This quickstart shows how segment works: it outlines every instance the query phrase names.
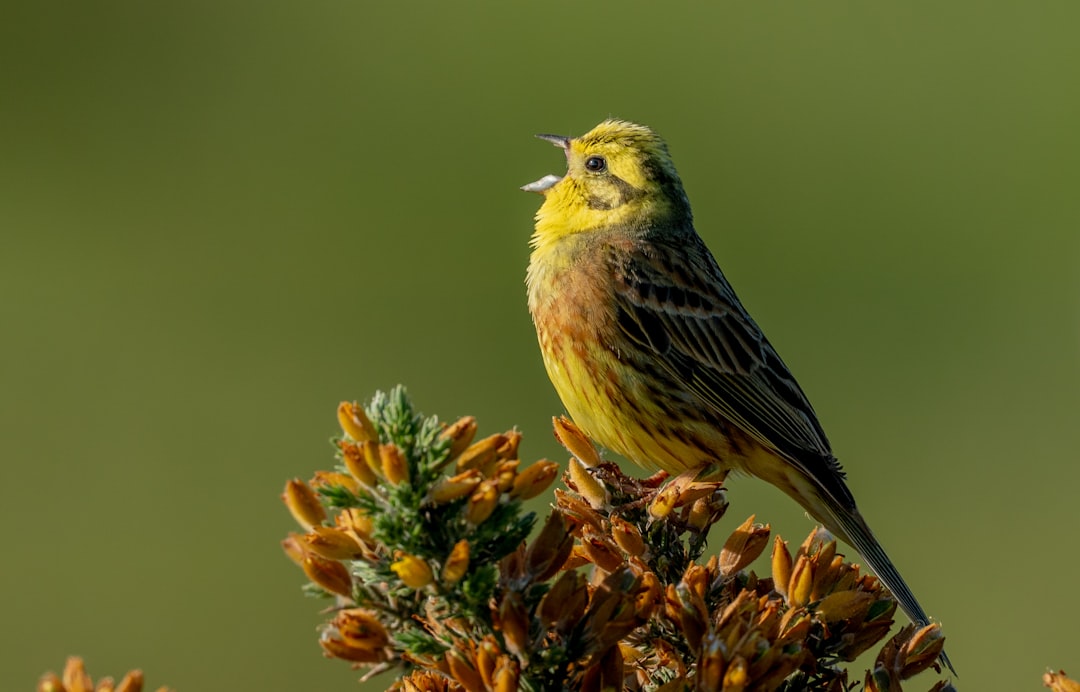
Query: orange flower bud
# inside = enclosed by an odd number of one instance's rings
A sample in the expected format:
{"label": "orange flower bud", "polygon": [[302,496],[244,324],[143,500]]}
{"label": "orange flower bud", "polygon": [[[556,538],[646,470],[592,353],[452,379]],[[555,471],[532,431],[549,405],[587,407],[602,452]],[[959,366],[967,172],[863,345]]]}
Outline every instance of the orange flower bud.
{"label": "orange flower bud", "polygon": [[495,670],[496,657],[501,653],[501,649],[498,644],[491,635],[486,635],[475,647],[475,666],[480,675],[485,688],[485,692],[493,687],[493,678]]}
{"label": "orange flower bud", "polygon": [[689,527],[693,530],[699,533],[705,533],[714,521],[716,514],[713,510],[708,498],[699,498],[690,505],[690,510],[686,520]]}
{"label": "orange flower bud", "polygon": [[589,524],[602,531],[606,520],[587,502],[577,494],[560,488],[555,488],[554,493],[556,500],[556,505],[574,524]]}
{"label": "orange flower bud", "polygon": [[587,467],[598,466],[601,462],[601,458],[594,445],[568,417],[561,417],[553,418],[554,431],[557,439],[571,454]]}
{"label": "orange flower bud", "polygon": [[310,482],[311,487],[316,490],[321,488],[342,487],[355,495],[360,492],[360,486],[357,480],[351,475],[338,472],[324,471],[320,470],[315,472]]}
{"label": "orange flower bud", "polygon": [[373,440],[366,440],[359,445],[365,463],[374,475],[378,478],[384,477],[384,473],[380,454],[379,443]]}
{"label": "orange flower bud", "polygon": [[407,554],[399,554],[396,561],[389,566],[408,587],[418,590],[430,584],[434,579],[433,571],[428,563],[423,559]]}
{"label": "orange flower bud", "polygon": [[552,511],[538,535],[529,546],[526,556],[526,565],[535,582],[543,582],[548,580],[564,566],[574,547],[574,541],[568,524],[562,512],[557,509]]}
{"label": "orange flower bud", "polygon": [[[674,586],[674,593],[678,607],[678,621],[681,625],[681,631],[692,649],[696,649],[700,646],[703,636],[708,629],[709,616],[708,611],[703,599],[691,588],[684,581]],[[671,595],[669,584],[669,600]]]}
{"label": "orange flower bud", "polygon": [[486,689],[480,674],[469,660],[457,648],[451,648],[445,652],[445,659],[449,667],[450,675],[457,682],[468,692],[485,692]]}
{"label": "orange flower bud", "polygon": [[[144,673],[140,670],[134,670],[127,673],[121,681],[115,688],[115,692],[141,692],[144,684]],[[108,692],[99,682],[96,692]],[[167,688],[159,688],[158,692],[168,692]]]}
{"label": "orange flower bud", "polygon": [[474,443],[464,450],[458,458],[456,466],[458,472],[474,469],[479,469],[485,476],[490,476],[497,460],[497,449],[506,442],[505,435],[495,434]]}
{"label": "orange flower bud", "polygon": [[570,486],[580,494],[593,509],[602,507],[607,503],[608,495],[606,488],[590,471],[588,467],[575,457],[571,457],[568,464],[568,473]]}
{"label": "orange flower bud", "polygon": [[342,560],[353,559],[363,554],[363,546],[345,531],[339,528],[333,528],[322,526],[314,526],[310,532],[302,537],[310,551],[322,557],[332,560]]}
{"label": "orange flower bud", "polygon": [[546,460],[541,460],[527,467],[519,472],[514,479],[512,487],[509,494],[511,498],[525,500],[535,497],[544,491],[551,484],[558,474],[558,463]]}
{"label": "orange flower bud", "polygon": [[479,484],[469,497],[468,503],[465,509],[465,519],[473,525],[479,525],[491,516],[499,502],[499,493],[496,481],[489,479]]}
{"label": "orange flower bud", "polygon": [[71,691],[82,690],[88,692],[93,689],[93,684],[91,676],[86,672],[84,662],[82,658],[73,656],[68,658],[63,673],[63,684],[66,689]]}
{"label": "orange flower bud", "polygon": [[500,656],[497,662],[497,667],[493,677],[493,692],[517,692],[519,689],[519,678],[520,672],[517,664],[510,656]]}
{"label": "orange flower bud", "polygon": [[611,518],[611,535],[617,545],[630,556],[640,557],[645,553],[646,545],[642,536],[638,528],[629,522],[613,514]]}
{"label": "orange flower bud", "polygon": [[586,524],[582,529],[580,543],[589,560],[602,570],[610,573],[622,567],[625,563],[621,553],[610,539]]}
{"label": "orange flower bud", "polygon": [[506,460],[516,459],[518,455],[518,449],[523,435],[517,430],[512,430],[503,434],[503,440],[496,450],[497,459]]}
{"label": "orange flower bud", "polygon": [[829,580],[839,575],[835,571],[834,559],[836,555],[836,540],[831,540],[820,545],[813,557],[814,569],[814,580],[811,591],[811,600],[818,600],[831,591],[832,582]]}
{"label": "orange flower bud", "polygon": [[772,555],[772,572],[774,585],[774,589],[782,596],[787,596],[787,587],[790,580],[792,567],[792,556],[788,550],[786,542],[782,540],[780,536],[775,537]]}
{"label": "orange flower bud", "polygon": [[593,564],[582,546],[578,545],[573,545],[570,553],[561,568],[564,570],[577,570],[578,568]]}
{"label": "orange flower bud", "polygon": [[646,571],[641,576],[640,588],[635,597],[635,609],[641,619],[648,619],[656,607],[664,602],[664,590],[660,583],[659,579],[653,571]]}
{"label": "orange flower bud", "polygon": [[59,676],[54,673],[50,672],[45,674],[40,678],[38,683],[37,692],[66,692],[65,688],[62,681]]}
{"label": "orange flower bud", "polygon": [[442,574],[442,581],[446,584],[450,585],[455,584],[462,579],[468,569],[470,556],[469,542],[465,539],[460,539],[452,549],[443,567]]}
{"label": "orange flower bud", "polygon": [[705,482],[686,480],[679,484],[680,479],[691,479],[695,477],[688,472],[684,472],[672,482],[679,487],[680,491],[676,502],[676,506],[683,506],[701,499],[707,498],[712,495],[718,490],[722,488],[721,484],[716,482]]}
{"label": "orange flower bud", "polygon": [[321,524],[326,518],[326,511],[311,488],[297,477],[287,482],[282,498],[293,517],[304,529],[309,529],[313,526]]}
{"label": "orange flower bud", "polygon": [[395,485],[409,481],[409,469],[408,464],[400,448],[394,444],[384,444],[379,447],[383,475],[391,485]]}
{"label": "orange flower bud", "polygon": [[282,547],[287,556],[299,566],[303,566],[303,560],[307,552],[302,536],[296,533],[290,533],[288,537],[281,542]]}
{"label": "orange flower bud", "polygon": [[679,498],[680,488],[672,481],[659,491],[652,500],[649,505],[649,513],[654,517],[660,519],[667,517],[674,509]]}
{"label": "orange flower bud", "polygon": [[433,485],[426,500],[436,505],[445,504],[462,498],[470,494],[484,480],[482,475],[477,469],[471,469],[450,477],[443,477]]}
{"label": "orange flower bud", "polygon": [[931,624],[918,629],[903,646],[899,655],[903,666],[900,675],[902,679],[907,679],[927,669],[937,661],[943,651],[945,640],[938,624]]}
{"label": "orange flower bud", "polygon": [[339,423],[345,434],[354,441],[359,442],[370,440],[378,441],[378,435],[374,425],[368,417],[363,408],[355,402],[340,402],[337,412]]}
{"label": "orange flower bud", "polygon": [[847,564],[845,562],[840,570],[833,587],[833,591],[846,590],[851,590],[859,578],[858,566]]}
{"label": "orange flower bud", "polygon": [[374,524],[372,518],[359,508],[347,508],[341,510],[335,518],[335,522],[338,527],[348,532],[355,538],[363,543],[371,543]]}
{"label": "orange flower bud", "polygon": [[[704,599],[707,590],[712,579],[707,568],[697,564],[690,564],[685,571],[681,581],[696,595],[700,598]],[[710,562],[713,562],[711,557]]]}
{"label": "orange flower bud", "polygon": [[755,626],[761,633],[763,637],[771,641],[776,639],[779,633],[780,617],[779,611],[780,605],[776,600],[770,599],[759,605],[759,614],[756,621]]}
{"label": "orange flower bud", "polygon": [[720,553],[719,560],[719,567],[721,575],[728,577],[745,568],[759,556],[767,543],[770,530],[769,526],[754,523],[755,516],[751,515],[746,521],[735,530],[727,540]]}
{"label": "orange flower bud", "polygon": [[359,483],[370,488],[377,484],[377,477],[366,461],[362,446],[358,444],[341,442],[339,446],[344,464],[350,473]]}
{"label": "orange flower bud", "polygon": [[1043,684],[1053,692],[1080,692],[1080,683],[1068,678],[1063,670],[1059,670],[1057,673],[1049,672],[1045,673],[1043,677]]}
{"label": "orange flower bud", "polygon": [[795,564],[788,587],[788,603],[793,608],[805,607],[809,602],[813,581],[813,572],[810,561],[806,556],[801,556]]}
{"label": "orange flower bud", "polygon": [[327,657],[337,658],[360,664],[370,664],[383,662],[387,658],[382,650],[378,651],[353,647],[340,639],[328,637],[320,638],[319,643]]}
{"label": "orange flower bud", "polygon": [[668,583],[664,593],[664,613],[667,618],[676,624],[676,626],[681,628],[682,624],[681,615],[681,605],[675,585]]}
{"label": "orange flower bud", "polygon": [[352,579],[346,567],[340,562],[323,558],[316,555],[308,554],[304,558],[301,566],[310,580],[327,591],[352,598]]}
{"label": "orange flower bud", "polygon": [[801,555],[812,556],[819,552],[824,545],[833,540],[832,535],[823,527],[819,526],[814,528],[800,546],[796,554],[796,559]]}
{"label": "orange flower bud", "polygon": [[492,474],[492,478],[496,483],[500,493],[509,492],[513,486],[517,473],[517,467],[521,464],[518,459],[498,461]]}
{"label": "orange flower bud", "polygon": [[520,656],[529,652],[529,636],[530,620],[520,593],[511,590],[504,595],[498,607],[498,627],[502,630],[509,652]]}
{"label": "orange flower bud", "polygon": [[873,594],[859,591],[837,591],[823,598],[814,609],[820,618],[827,623],[833,623],[845,620],[855,619],[861,621],[866,615],[870,607],[876,599]]}
{"label": "orange flower bud", "polygon": [[578,624],[586,608],[588,596],[588,591],[584,575],[576,571],[567,571],[562,573],[541,600],[536,612],[545,627],[554,629],[561,634],[565,634]]}
{"label": "orange flower bud", "polygon": [[471,416],[464,416],[446,428],[441,432],[441,437],[450,441],[447,462],[453,461],[469,446],[476,434],[478,427],[475,417]]}
{"label": "orange flower bud", "polygon": [[332,622],[344,642],[354,648],[369,651],[379,651],[389,644],[389,634],[374,612],[359,608],[352,608],[339,611]]}

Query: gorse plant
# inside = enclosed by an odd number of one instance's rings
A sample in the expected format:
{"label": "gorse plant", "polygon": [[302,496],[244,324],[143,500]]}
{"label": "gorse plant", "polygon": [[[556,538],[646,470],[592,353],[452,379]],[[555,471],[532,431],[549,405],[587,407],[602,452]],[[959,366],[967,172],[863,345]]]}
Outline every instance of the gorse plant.
{"label": "gorse plant", "polygon": [[[837,555],[837,544],[825,531],[815,530],[793,553],[781,538],[772,539],[771,578],[746,569],[770,545],[769,528],[747,519],[728,537],[719,553],[703,561],[708,532],[727,510],[724,488],[691,472],[669,479],[665,472],[639,481],[602,461],[592,443],[566,419],[555,420],[556,435],[573,456],[551,512],[531,542],[526,541],[536,517],[523,509],[523,501],[544,491],[557,476],[557,464],[544,460],[522,467],[518,454],[521,435],[513,430],[474,441],[478,424],[468,417],[447,426],[418,414],[401,387],[376,395],[366,407],[344,402],[337,411],[343,435],[334,439],[338,468],[316,473],[310,484],[295,479],[286,485],[285,502],[306,532],[289,535],[283,547],[311,579],[310,592],[334,600],[336,613],[319,640],[326,653],[366,669],[365,679],[390,669],[398,672],[391,690],[491,690],[850,690],[858,687],[845,664],[884,639],[892,627],[896,603],[877,579]],[[872,670],[859,677],[866,690],[900,690],[902,682],[936,664],[945,642],[937,625],[903,628],[882,647]],[[949,682],[938,681],[931,690],[953,689]]]}
{"label": "gorse plant", "polygon": [[300,564],[312,581],[312,593],[336,597],[341,605],[330,634],[320,640],[327,654],[370,665],[375,673],[395,665],[415,665],[412,659],[443,651],[446,647],[424,622],[478,618],[476,626],[489,629],[493,626],[487,605],[498,590],[498,561],[513,552],[529,534],[536,516],[522,511],[521,503],[550,484],[558,470],[553,462],[541,462],[520,470],[516,452],[521,435],[512,431],[470,444],[477,430],[475,421],[466,417],[448,428],[415,412],[401,387],[387,394],[377,394],[367,410],[344,402],[337,411],[344,435],[334,440],[340,465],[337,471],[317,473],[310,486],[296,479],[286,484],[285,502],[308,534],[293,534],[283,542],[286,552]]}
{"label": "gorse plant", "polygon": [[[723,486],[688,473],[672,478],[663,473],[638,481],[601,459],[592,443],[568,419],[555,420],[555,435],[572,455],[549,515],[529,542],[536,519],[523,502],[544,492],[558,476],[558,464],[545,460],[522,466],[519,456],[520,434],[514,430],[476,440],[477,422],[469,416],[450,425],[419,415],[401,387],[376,395],[366,407],[344,402],[337,411],[342,434],[332,440],[338,464],[334,470],[317,472],[309,482],[289,480],[282,498],[304,530],[283,540],[284,549],[310,579],[306,592],[333,603],[319,642],[327,656],[348,661],[368,678],[387,672],[389,690],[464,692],[595,690],[670,692],[687,690],[898,691],[916,674],[938,666],[944,640],[937,625],[901,627],[887,642],[897,604],[876,578],[844,560],[829,534],[817,529],[794,550],[751,517],[732,531],[716,554],[705,559],[706,537],[728,508]],[[60,675],[49,672],[38,681],[38,692],[142,692],[142,671],[94,682],[80,658],[72,657]],[[1042,682],[1054,692],[1080,692],[1080,685],[1062,673],[1047,672]],[[854,676],[848,662],[876,646],[879,650],[871,670]],[[771,545],[770,576],[760,576],[748,568]],[[931,691],[955,689],[945,680],[932,683]]]}

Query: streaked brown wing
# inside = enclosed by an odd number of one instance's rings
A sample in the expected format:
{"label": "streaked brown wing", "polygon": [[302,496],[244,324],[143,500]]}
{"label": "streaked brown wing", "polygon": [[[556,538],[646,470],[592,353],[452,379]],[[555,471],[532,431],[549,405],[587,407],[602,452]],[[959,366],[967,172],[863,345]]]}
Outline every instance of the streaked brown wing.
{"label": "streaked brown wing", "polygon": [[[632,254],[613,253],[615,275],[619,278],[616,298],[619,323],[625,335],[653,354],[657,362],[700,398],[702,404],[731,421],[762,444],[778,452],[821,491],[824,507],[805,507],[856,549],[899,601],[906,614],[922,627],[930,620],[860,514],[810,403],[778,355],[742,306],[705,245],[695,233],[679,238],[679,245],[655,239]],[[953,671],[947,656],[942,652],[941,661]]]}
{"label": "streaked brown wing", "polygon": [[741,304],[700,237],[690,233],[678,246],[655,240],[645,249],[619,259],[624,264],[616,268],[619,321],[625,335],[653,351],[658,361],[709,406],[763,444],[795,462],[810,478],[820,478],[835,492],[850,497],[846,490],[832,487],[830,475],[842,480],[842,471],[831,452],[830,445],[809,402],[792,375]]}

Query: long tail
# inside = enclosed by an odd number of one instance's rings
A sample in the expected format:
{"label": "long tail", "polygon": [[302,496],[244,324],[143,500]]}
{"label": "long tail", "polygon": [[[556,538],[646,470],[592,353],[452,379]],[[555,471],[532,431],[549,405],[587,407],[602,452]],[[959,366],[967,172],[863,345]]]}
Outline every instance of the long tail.
{"label": "long tail", "polygon": [[[921,627],[930,624],[929,618],[871,530],[856,508],[846,509],[833,502],[825,502],[830,517],[817,517],[822,520],[833,518],[833,522],[826,522],[827,528],[856,549],[865,560],[870,568],[884,584],[897,600],[901,608],[914,623]],[[939,659],[953,675],[958,675],[946,654],[943,650]]]}

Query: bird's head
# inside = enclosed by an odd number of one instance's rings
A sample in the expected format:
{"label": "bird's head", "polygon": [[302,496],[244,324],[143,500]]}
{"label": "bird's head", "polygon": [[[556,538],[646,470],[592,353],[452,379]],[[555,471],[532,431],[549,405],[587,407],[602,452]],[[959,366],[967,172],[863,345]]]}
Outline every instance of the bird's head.
{"label": "bird's head", "polygon": [[621,227],[631,231],[646,228],[660,223],[680,225],[690,221],[689,203],[664,141],[648,127],[618,120],[606,120],[581,137],[573,138],[554,135],[537,135],[565,150],[568,172],[562,177],[550,175],[522,187],[526,191],[542,193],[546,199],[537,214],[535,244],[557,239],[576,233]]}

